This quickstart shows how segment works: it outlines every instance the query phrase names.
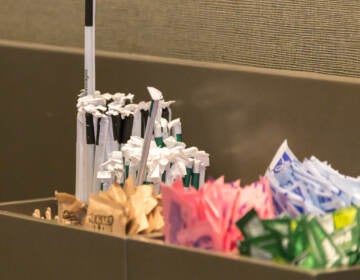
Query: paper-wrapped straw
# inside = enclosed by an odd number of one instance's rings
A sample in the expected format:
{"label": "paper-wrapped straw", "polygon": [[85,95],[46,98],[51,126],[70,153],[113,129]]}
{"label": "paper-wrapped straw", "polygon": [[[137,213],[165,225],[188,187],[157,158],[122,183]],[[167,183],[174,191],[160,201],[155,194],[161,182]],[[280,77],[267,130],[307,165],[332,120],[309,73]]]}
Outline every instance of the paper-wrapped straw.
{"label": "paper-wrapped straw", "polygon": [[163,99],[162,93],[157,89],[153,87],[147,87],[152,99],[151,107],[149,112],[149,116],[146,127],[143,147],[142,152],[141,160],[140,163],[139,174],[136,181],[136,185],[141,185],[144,181],[148,155],[149,153],[150,145],[152,136],[154,129],[155,120],[160,100]]}

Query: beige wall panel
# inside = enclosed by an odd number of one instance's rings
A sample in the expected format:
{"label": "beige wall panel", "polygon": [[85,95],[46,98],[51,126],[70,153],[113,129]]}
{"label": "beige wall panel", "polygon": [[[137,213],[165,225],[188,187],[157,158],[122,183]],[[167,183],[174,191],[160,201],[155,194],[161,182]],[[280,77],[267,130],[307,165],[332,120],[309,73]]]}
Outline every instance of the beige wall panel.
{"label": "beige wall panel", "polygon": [[[305,0],[301,1],[287,0],[223,0],[219,1],[207,0],[196,1],[192,0],[154,0],[150,1],[138,0],[98,0],[97,31],[97,49],[109,51],[144,54],[202,61],[220,62],[269,68],[306,71],[356,77],[360,77],[360,0]],[[64,0],[60,1],[38,0],[0,0],[0,39],[35,42],[56,45],[81,47],[83,42],[83,0]]]}
{"label": "beige wall panel", "polygon": [[[257,179],[265,170],[279,145],[286,138],[296,154],[301,158],[314,154],[323,160],[327,160],[345,174],[360,175],[360,132],[359,128],[360,79],[337,78],[315,75],[288,75],[273,71],[254,72],[238,67],[183,63],[179,61],[147,60],[131,56],[124,57],[98,56],[97,61],[97,88],[105,92],[133,92],[137,101],[149,98],[145,86],[152,85],[162,90],[166,99],[177,101],[173,108],[174,116],[181,117],[185,143],[202,148],[211,154],[211,165],[207,174],[215,177],[224,174],[229,181],[240,177],[244,183]],[[0,111],[0,201],[52,196],[54,189],[74,192],[75,174],[75,142],[76,96],[83,84],[82,70],[83,58],[81,54],[50,51],[46,49],[4,47],[0,48],[0,91],[2,99],[2,107]]]}

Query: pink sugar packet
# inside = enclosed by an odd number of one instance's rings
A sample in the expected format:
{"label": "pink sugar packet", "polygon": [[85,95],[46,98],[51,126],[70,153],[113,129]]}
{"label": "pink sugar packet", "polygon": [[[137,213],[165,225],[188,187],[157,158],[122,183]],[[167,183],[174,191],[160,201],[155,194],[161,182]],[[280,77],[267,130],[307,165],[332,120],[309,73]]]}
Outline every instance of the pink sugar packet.
{"label": "pink sugar packet", "polygon": [[176,181],[173,187],[162,187],[162,192],[163,200],[162,198],[163,212],[165,224],[164,229],[165,241],[172,244],[181,244],[178,240],[179,231],[180,232],[196,222],[198,220],[198,212],[196,208],[195,195],[190,196],[190,195],[185,196],[183,189],[176,188]]}
{"label": "pink sugar packet", "polygon": [[179,232],[178,237],[179,244],[184,246],[204,249],[209,250],[222,251],[222,245],[221,234],[217,232],[214,229],[211,224],[206,221],[207,220],[202,220],[192,226],[185,229]]}
{"label": "pink sugar packet", "polygon": [[271,219],[275,217],[275,213],[273,204],[271,191],[269,182],[267,178],[263,177],[260,180],[242,188],[240,192],[240,196],[236,202],[235,210],[233,215],[233,219],[228,233],[231,237],[227,237],[228,243],[224,245],[225,251],[229,251],[236,250],[236,242],[244,239],[242,234],[237,227],[235,223],[245,215],[249,211],[254,208],[261,219]]}
{"label": "pink sugar packet", "polygon": [[225,183],[223,177],[221,177],[214,181],[207,181],[199,191],[193,188],[185,189],[181,179],[176,180],[172,186],[162,185],[162,199],[165,224],[164,232],[165,236],[165,241],[168,243],[219,251],[231,251],[236,249],[236,242],[244,238],[235,223],[254,207],[261,219],[269,219],[274,217],[274,208],[272,202],[270,186],[267,178],[262,178],[257,182],[241,188],[239,181],[232,183]]}

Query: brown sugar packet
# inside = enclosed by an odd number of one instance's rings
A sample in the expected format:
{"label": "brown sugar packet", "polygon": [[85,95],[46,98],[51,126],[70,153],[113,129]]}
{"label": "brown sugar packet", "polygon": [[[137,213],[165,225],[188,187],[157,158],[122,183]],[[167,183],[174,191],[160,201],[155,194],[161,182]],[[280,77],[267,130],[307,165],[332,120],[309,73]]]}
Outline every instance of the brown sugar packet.
{"label": "brown sugar packet", "polygon": [[112,200],[110,196],[109,196],[107,192],[99,191],[99,193],[97,195],[98,197],[106,199]]}
{"label": "brown sugar packet", "polygon": [[162,213],[163,209],[162,206],[158,205],[153,211],[153,215],[154,231],[162,231],[163,228],[165,223],[164,220],[164,218]]}
{"label": "brown sugar packet", "polygon": [[149,221],[148,223],[147,215],[155,208],[157,204],[157,200],[153,197],[153,185],[142,185],[137,187],[136,186],[136,190],[134,194],[130,196],[130,201],[133,206],[136,222],[139,226],[136,233],[146,230],[149,226]]}
{"label": "brown sugar packet", "polygon": [[126,197],[126,204],[129,210],[126,229],[126,233],[130,235],[139,234],[146,234],[161,230],[163,226],[162,209],[159,204],[161,200],[161,196],[154,196],[154,189],[152,185],[143,185],[135,187],[133,180],[130,176],[126,181],[123,189],[117,184],[112,185],[107,192],[107,193],[111,199],[124,202]]}
{"label": "brown sugar packet", "polygon": [[158,200],[158,205],[154,210],[154,214],[155,226],[155,231],[162,231],[165,224],[163,213],[162,200],[162,195],[160,194],[156,196],[157,202]]}
{"label": "brown sugar packet", "polygon": [[125,192],[119,184],[115,183],[113,183],[109,188],[106,193],[109,198],[114,201],[123,205],[125,208],[127,212],[126,213],[128,221],[134,218],[134,210],[130,202],[129,201],[127,196]]}
{"label": "brown sugar packet", "polygon": [[84,224],[86,228],[96,231],[106,232],[111,233],[122,236],[125,235],[125,231],[127,222],[127,218],[126,211],[125,207],[121,204],[104,197],[97,196],[93,194],[90,196],[89,203],[85,220]]}
{"label": "brown sugar packet", "polygon": [[132,220],[128,221],[126,228],[126,231],[127,235],[135,235],[138,231],[139,225],[134,217]]}
{"label": "brown sugar packet", "polygon": [[125,182],[124,187],[123,189],[125,193],[128,198],[132,196],[136,191],[136,190],[133,179],[131,176],[127,178]]}
{"label": "brown sugar packet", "polygon": [[158,204],[158,202],[154,194],[154,189],[153,185],[142,185],[137,188],[137,192],[134,196],[138,193],[140,192],[142,193],[141,196],[143,197],[144,201],[144,210],[147,215],[151,213],[155,208]]}
{"label": "brown sugar packet", "polygon": [[119,203],[124,204],[127,202],[127,196],[125,192],[119,184],[115,183],[113,183],[106,192],[109,198],[114,201]]}
{"label": "brown sugar packet", "polygon": [[162,215],[162,207],[158,205],[158,206],[155,207],[147,216],[148,221],[149,225],[147,229],[144,230],[140,233],[143,234],[162,233],[162,230],[164,226],[164,219]]}
{"label": "brown sugar packet", "polygon": [[131,214],[129,214],[129,217],[126,229],[127,234],[129,235],[133,235],[137,233],[138,231],[139,225],[135,215],[135,208],[133,204],[131,202],[130,197],[136,192],[136,188],[135,188],[133,179],[130,175],[125,182],[124,187],[123,189],[126,195],[127,199],[127,203],[128,203],[131,210]]}
{"label": "brown sugar packet", "polygon": [[153,214],[152,212],[146,216],[148,221],[149,226],[144,230],[140,233],[143,234],[148,234],[152,233],[155,229],[155,226]]}
{"label": "brown sugar packet", "polygon": [[76,196],[63,192],[59,192],[55,191],[55,196],[58,202],[58,218],[60,223],[62,223],[81,224],[84,217],[85,217],[86,211],[86,205],[75,197]]}
{"label": "brown sugar packet", "polygon": [[134,187],[134,182],[131,176],[125,181],[124,187],[124,191],[127,197],[128,202],[130,205],[132,210],[132,214],[128,221],[127,230],[127,234],[132,235],[136,234],[144,230],[148,227],[148,223],[144,208],[142,196],[142,191],[138,192],[138,187]]}

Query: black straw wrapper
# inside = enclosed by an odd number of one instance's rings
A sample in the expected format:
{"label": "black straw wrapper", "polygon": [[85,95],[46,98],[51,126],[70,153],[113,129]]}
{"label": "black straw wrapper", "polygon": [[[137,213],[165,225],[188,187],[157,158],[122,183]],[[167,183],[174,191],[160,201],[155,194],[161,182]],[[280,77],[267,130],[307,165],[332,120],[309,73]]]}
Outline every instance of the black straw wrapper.
{"label": "black straw wrapper", "polygon": [[100,127],[101,122],[101,118],[98,118],[97,121],[97,128],[96,139],[96,143],[94,144],[99,145],[100,128],[101,126]]}
{"label": "black straw wrapper", "polygon": [[141,110],[141,137],[144,138],[144,136],[146,128],[148,118],[149,114],[149,111],[143,110]]}
{"label": "black straw wrapper", "polygon": [[108,110],[108,106],[111,102],[115,101],[111,98],[106,100],[106,106]]}
{"label": "black straw wrapper", "polygon": [[132,115],[128,115],[130,116],[124,117],[126,118],[122,120],[122,128],[121,139],[121,143],[124,144],[130,139],[132,132],[134,116]]}
{"label": "black straw wrapper", "polygon": [[85,26],[93,26],[93,0],[85,0]]}
{"label": "black straw wrapper", "polygon": [[170,119],[170,117],[169,108],[165,107],[167,108],[163,108],[162,111],[162,118],[166,119],[169,123]]}
{"label": "black straw wrapper", "polygon": [[87,113],[85,114],[86,124],[86,132],[87,144],[95,144],[95,134],[94,130],[93,115],[91,113]]}
{"label": "black straw wrapper", "polygon": [[112,120],[113,136],[114,140],[120,142],[119,139],[121,123],[121,116],[119,115],[113,115],[111,116]]}

